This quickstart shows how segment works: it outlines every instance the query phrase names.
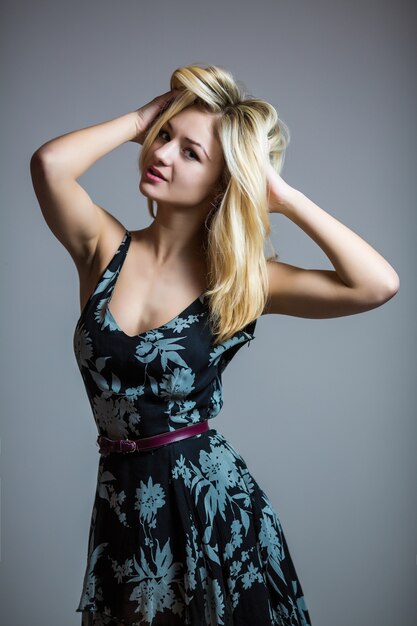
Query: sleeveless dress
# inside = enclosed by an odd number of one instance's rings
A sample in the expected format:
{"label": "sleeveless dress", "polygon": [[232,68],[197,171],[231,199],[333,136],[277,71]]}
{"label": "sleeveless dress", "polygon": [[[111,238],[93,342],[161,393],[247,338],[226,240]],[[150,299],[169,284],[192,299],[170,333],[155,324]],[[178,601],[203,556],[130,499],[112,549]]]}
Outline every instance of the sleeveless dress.
{"label": "sleeveless dress", "polygon": [[[123,624],[134,626],[253,626],[257,625],[310,626],[310,620],[301,586],[294,568],[280,522],[268,498],[251,474],[243,458],[218,430],[212,428],[206,432],[157,448],[128,454],[114,453],[99,457],[96,490],[91,517],[86,566],[79,606],[82,626],[116,626]],[[127,229],[119,246],[82,311],[74,330],[73,347],[99,434],[114,439],[148,437],[216,417],[222,408],[222,372],[240,348],[254,339],[255,320],[215,348],[208,325],[208,306],[203,293],[168,323],[135,336],[123,333],[107,306],[130,245],[131,233]]]}

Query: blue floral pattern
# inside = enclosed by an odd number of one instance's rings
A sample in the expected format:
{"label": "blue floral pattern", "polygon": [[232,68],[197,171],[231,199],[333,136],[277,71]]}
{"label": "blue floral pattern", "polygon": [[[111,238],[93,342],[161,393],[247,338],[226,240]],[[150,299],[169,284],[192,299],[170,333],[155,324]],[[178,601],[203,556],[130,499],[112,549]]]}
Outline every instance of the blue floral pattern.
{"label": "blue floral pattern", "polygon": [[[96,491],[91,515],[86,568],[77,612],[82,612],[82,626],[185,626],[252,625],[311,626],[302,589],[292,561],[278,516],[241,456],[219,431],[213,428],[204,433],[157,448],[125,455],[116,453],[99,457]],[[98,433],[111,438],[138,438],[150,436],[216,417],[222,409],[222,373],[239,349],[253,340],[256,320],[219,345],[214,347],[208,324],[208,306],[203,294],[167,324],[134,336],[125,335],[111,314],[108,304],[130,244],[131,234],[128,230],[82,311],[75,328],[73,342],[75,357],[83,379]]]}

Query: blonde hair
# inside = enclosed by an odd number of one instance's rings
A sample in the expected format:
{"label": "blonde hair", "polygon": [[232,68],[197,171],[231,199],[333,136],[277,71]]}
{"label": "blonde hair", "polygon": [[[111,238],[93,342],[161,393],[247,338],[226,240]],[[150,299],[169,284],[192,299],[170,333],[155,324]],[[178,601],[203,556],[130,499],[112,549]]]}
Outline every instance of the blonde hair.
{"label": "blonde hair", "polygon": [[[282,169],[285,151],[290,139],[288,128],[278,116],[276,109],[266,101],[246,94],[241,82],[236,80],[229,71],[218,66],[189,65],[175,69],[170,80],[170,88],[182,91],[153,121],[146,134],[139,159],[139,168],[142,172],[150,149],[161,128],[169,119],[190,106],[198,106],[210,113],[218,114],[215,126],[215,133],[222,147],[226,166],[221,176],[217,195],[206,220],[207,233],[205,250],[208,272],[209,318],[216,345],[228,339],[261,315],[268,298],[267,260],[279,258],[270,239],[271,229],[268,206],[266,169],[269,139],[269,161],[279,174]],[[155,219],[153,201],[148,198],[148,210]],[[264,249],[266,241],[274,254],[266,256]]]}

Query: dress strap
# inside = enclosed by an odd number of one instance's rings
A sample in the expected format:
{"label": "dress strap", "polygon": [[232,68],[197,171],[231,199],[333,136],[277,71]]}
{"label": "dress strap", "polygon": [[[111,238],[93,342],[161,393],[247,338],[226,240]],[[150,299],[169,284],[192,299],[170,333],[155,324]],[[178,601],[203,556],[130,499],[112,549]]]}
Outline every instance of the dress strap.
{"label": "dress strap", "polygon": [[120,272],[127,254],[131,240],[131,235],[130,231],[126,229],[124,236],[115,253],[100,278],[95,290],[91,296],[95,297],[99,295],[102,298],[108,295],[112,288],[114,282]]}
{"label": "dress strap", "polygon": [[107,298],[118,275],[123,265],[131,240],[131,235],[130,231],[126,229],[123,238],[113,256],[100,277],[94,291],[91,294],[84,308],[80,317],[83,317],[91,307],[102,306]]}

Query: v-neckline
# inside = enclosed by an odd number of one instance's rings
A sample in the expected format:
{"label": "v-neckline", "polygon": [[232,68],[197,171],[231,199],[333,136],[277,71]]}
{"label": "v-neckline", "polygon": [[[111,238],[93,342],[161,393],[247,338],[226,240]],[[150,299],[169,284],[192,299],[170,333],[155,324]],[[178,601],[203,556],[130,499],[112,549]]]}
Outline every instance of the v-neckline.
{"label": "v-neckline", "polygon": [[136,334],[130,335],[122,329],[112,313],[109,307],[110,302],[112,298],[116,284],[129,250],[132,238],[131,232],[126,228],[125,237],[127,234],[127,245],[122,258],[115,274],[115,279],[110,294],[106,299],[105,304],[105,312],[111,319],[113,323],[121,334],[129,339],[137,339],[149,333],[157,331],[174,322],[180,318],[199,301],[201,301],[207,290],[205,290],[201,293],[181,311],[171,319],[157,327],[151,328]]}

